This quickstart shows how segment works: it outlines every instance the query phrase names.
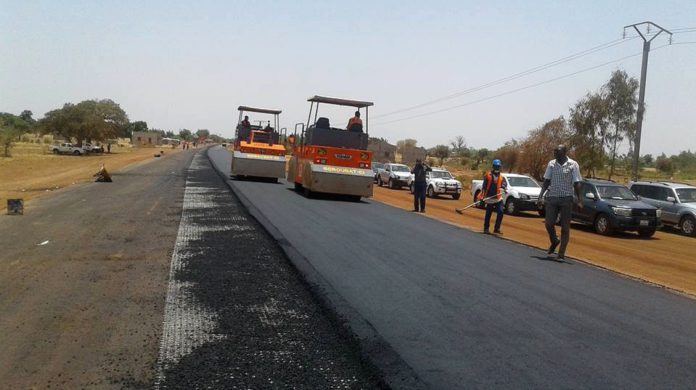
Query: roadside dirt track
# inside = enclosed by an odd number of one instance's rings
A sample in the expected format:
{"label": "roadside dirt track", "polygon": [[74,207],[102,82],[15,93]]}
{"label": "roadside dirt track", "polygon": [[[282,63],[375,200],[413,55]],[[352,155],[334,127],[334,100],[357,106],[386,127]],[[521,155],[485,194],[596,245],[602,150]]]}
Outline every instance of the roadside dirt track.
{"label": "roadside dirt track", "polygon": [[[567,255],[588,263],[696,296],[696,239],[680,235],[678,231],[670,229],[659,231],[650,239],[640,239],[636,233],[620,233],[606,237],[595,234],[589,226],[573,224]],[[447,196],[426,200],[426,216],[477,231],[482,231],[484,211],[473,208],[466,210],[463,215],[457,214],[453,209],[464,207],[472,202],[471,195],[464,193],[460,199],[456,201]],[[502,228],[503,238],[546,250],[549,244],[543,221],[536,213],[526,212],[519,216],[505,215]],[[393,190],[375,186],[374,191],[374,199],[381,202],[410,211],[413,207],[413,197],[407,189]]]}

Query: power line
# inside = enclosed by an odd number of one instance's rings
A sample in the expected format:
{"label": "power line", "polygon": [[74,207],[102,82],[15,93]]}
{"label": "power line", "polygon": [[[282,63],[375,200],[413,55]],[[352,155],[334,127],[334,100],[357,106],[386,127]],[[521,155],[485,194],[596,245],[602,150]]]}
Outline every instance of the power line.
{"label": "power line", "polygon": [[[536,87],[563,79],[570,77],[618,62],[634,57],[641,56],[642,52],[610,61],[574,72],[540,82],[515,89],[498,94],[479,99],[465,103],[437,110],[424,113],[403,118],[384,122],[375,123],[381,125],[403,121],[435,114],[448,111],[482,102]],[[665,44],[665,45],[654,48],[653,51],[669,46],[669,44]],[[685,42],[681,44],[687,44]]]}
{"label": "power line", "polygon": [[499,79],[465,90],[412,106],[375,116],[374,118],[379,118],[392,115],[403,112],[412,110],[444,101],[448,100],[474,92],[497,85],[547,69],[605,49],[624,43],[637,37],[617,39],[576,53],[545,64],[540,65],[512,75]]}

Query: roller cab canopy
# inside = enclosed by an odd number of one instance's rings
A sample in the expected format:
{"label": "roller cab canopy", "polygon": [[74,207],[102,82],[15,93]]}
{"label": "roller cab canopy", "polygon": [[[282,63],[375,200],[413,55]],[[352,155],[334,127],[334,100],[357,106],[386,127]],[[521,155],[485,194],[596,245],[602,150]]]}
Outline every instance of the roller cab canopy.
{"label": "roller cab canopy", "polygon": [[239,106],[238,109],[239,111],[260,113],[278,115],[282,113],[282,111],[280,110],[267,109],[250,107],[246,106]]}
{"label": "roller cab canopy", "polygon": [[319,103],[331,104],[335,105],[348,106],[359,108],[373,106],[372,102],[345,99],[328,97],[318,96],[315,95],[307,100],[308,102]]}

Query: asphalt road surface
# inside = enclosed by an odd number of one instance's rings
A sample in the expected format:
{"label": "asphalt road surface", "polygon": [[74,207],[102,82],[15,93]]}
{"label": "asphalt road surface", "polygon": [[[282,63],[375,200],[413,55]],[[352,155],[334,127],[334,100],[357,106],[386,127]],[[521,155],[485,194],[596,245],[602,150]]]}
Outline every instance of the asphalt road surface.
{"label": "asphalt road surface", "polygon": [[357,345],[314,297],[271,237],[244,210],[215,171],[203,151],[191,150],[112,174],[115,182],[79,185],[33,202],[24,216],[0,216],[0,389],[52,388],[162,388],[376,388],[381,384],[375,370],[361,360]]}
{"label": "asphalt road surface", "polygon": [[[288,185],[233,180],[229,183],[284,245],[309,263],[315,272],[360,315],[417,375],[426,387],[438,389],[469,388],[693,388],[696,381],[696,300],[570,260],[559,262],[548,259],[544,252],[500,239],[475,233],[369,200],[357,203],[331,199],[307,199],[296,193]],[[231,155],[223,148],[213,148],[208,153],[218,168],[228,175]]]}

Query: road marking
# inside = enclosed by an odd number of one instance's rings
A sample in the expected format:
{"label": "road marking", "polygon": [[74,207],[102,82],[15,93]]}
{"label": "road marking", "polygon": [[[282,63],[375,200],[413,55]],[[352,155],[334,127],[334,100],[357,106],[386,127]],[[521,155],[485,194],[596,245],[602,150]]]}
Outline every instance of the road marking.
{"label": "road marking", "polygon": [[196,172],[211,169],[204,153],[197,153],[189,167],[184,196],[181,220],[171,260],[169,280],[165,305],[162,337],[160,345],[154,389],[162,388],[168,370],[197,348],[207,343],[224,338],[225,336],[214,332],[217,327],[217,314],[204,306],[195,297],[194,290],[196,283],[180,280],[179,275],[186,270],[189,261],[194,261],[204,248],[190,245],[196,241],[201,241],[207,232],[240,231],[254,228],[239,224],[246,221],[245,217],[237,215],[225,215],[219,212],[222,205],[216,201],[216,197],[228,193],[225,189],[204,186],[195,180]]}
{"label": "road marking", "polygon": [[160,196],[149,210],[147,213],[147,215],[150,215],[159,204],[161,200],[164,197]]}

